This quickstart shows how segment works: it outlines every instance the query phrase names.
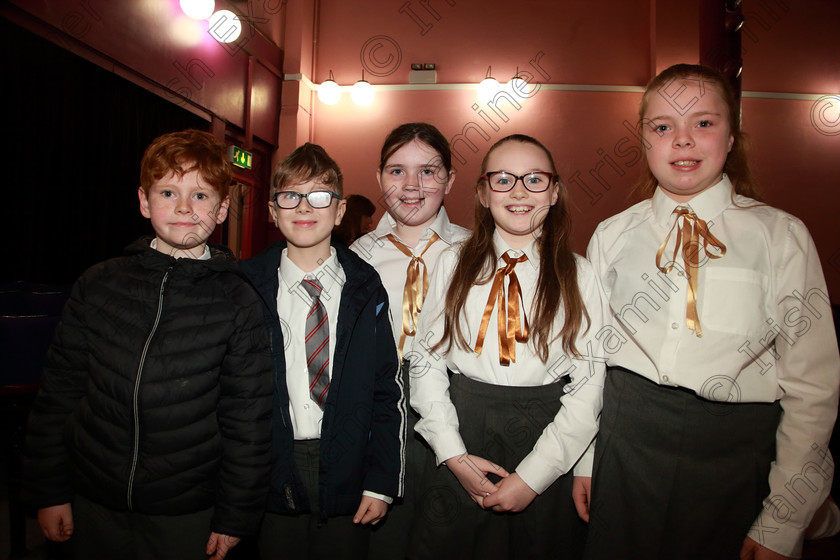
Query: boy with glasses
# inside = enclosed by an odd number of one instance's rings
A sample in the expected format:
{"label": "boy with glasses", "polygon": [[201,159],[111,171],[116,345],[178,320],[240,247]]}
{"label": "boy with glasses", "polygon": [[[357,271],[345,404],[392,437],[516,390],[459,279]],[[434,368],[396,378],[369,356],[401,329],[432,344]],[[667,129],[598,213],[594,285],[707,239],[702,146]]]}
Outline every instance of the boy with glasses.
{"label": "boy with glasses", "polygon": [[330,243],[332,229],[340,223],[345,210],[340,169],[320,146],[307,143],[294,151],[275,168],[272,178],[271,218],[287,240],[276,243],[261,254],[242,263],[242,267],[265,302],[265,311],[271,332],[275,375],[273,426],[273,462],[268,505],[259,541],[262,558],[334,559],[366,557],[370,532],[364,525],[375,525],[385,514],[392,499],[402,495],[404,465],[405,401],[389,319],[387,295],[375,270],[343,245]]}

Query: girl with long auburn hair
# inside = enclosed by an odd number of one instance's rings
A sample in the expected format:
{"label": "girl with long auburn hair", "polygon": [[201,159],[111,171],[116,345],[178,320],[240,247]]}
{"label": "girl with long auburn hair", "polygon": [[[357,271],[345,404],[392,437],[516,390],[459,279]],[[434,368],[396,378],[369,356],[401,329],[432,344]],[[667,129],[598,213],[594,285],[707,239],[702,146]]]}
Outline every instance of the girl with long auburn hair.
{"label": "girl with long auburn hair", "polygon": [[421,479],[422,505],[412,535],[410,558],[575,558],[582,550],[585,527],[574,513],[571,470],[589,475],[590,458],[581,459],[597,431],[605,362],[596,356],[598,346],[593,339],[603,322],[600,292],[590,264],[569,249],[570,227],[565,188],[561,184],[550,152],[537,139],[516,133],[493,144],[485,158],[476,191],[476,227],[471,237],[442,254],[432,276],[411,363],[411,404],[421,416],[416,428],[435,452]]}

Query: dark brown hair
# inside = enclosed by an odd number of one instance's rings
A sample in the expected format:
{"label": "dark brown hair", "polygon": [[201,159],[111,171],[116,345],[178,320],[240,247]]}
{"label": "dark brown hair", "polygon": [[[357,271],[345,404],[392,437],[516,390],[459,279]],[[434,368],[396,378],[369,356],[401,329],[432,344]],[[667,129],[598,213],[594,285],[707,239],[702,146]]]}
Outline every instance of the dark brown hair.
{"label": "dark brown hair", "polygon": [[[717,70],[702,65],[676,64],[664,70],[647,84],[639,111],[639,129],[641,130],[647,109],[650,95],[672,82],[676,80],[699,80],[703,85],[714,87],[727,107],[729,129],[734,139],[732,148],[727,156],[723,171],[727,174],[733,186],[735,193],[761,201],[762,197],[749,166],[747,157],[748,147],[747,137],[740,127],[740,108],[727,78]],[[634,188],[645,197],[653,196],[658,184],[647,163],[645,151],[643,149],[643,160],[642,173]]]}
{"label": "dark brown hair", "polygon": [[180,177],[194,170],[217,192],[222,200],[228,196],[232,177],[232,168],[227,159],[225,146],[209,133],[192,129],[164,134],[155,139],[146,149],[141,161],[140,180],[141,186],[147,196],[153,183],[159,180],[171,172]]}
{"label": "dark brown hair", "polygon": [[[548,344],[561,337],[564,352],[579,355],[575,343],[585,317],[588,331],[590,320],[579,290],[575,257],[570,246],[571,221],[567,206],[567,192],[558,179],[559,195],[556,203],[548,208],[539,237],[538,248],[540,259],[540,268],[529,321],[532,341],[539,358],[545,363],[549,357]],[[484,207],[476,196],[475,209],[475,227],[472,235],[464,242],[446,297],[444,328],[442,339],[435,345],[435,349],[445,346],[447,350],[451,349],[453,339],[459,348],[469,350],[468,342],[458,318],[462,315],[469,290],[475,285],[487,284],[495,273],[497,257],[494,250],[493,237],[496,227],[489,208]],[[519,142],[536,146],[546,154],[551,165],[551,172],[557,177],[556,167],[550,153],[544,145],[530,136],[515,134],[501,139],[490,148],[482,163],[482,175],[487,172],[487,163],[491,152],[508,142]],[[564,323],[561,331],[552,337],[553,323],[562,301],[564,312]],[[486,180],[480,179],[475,189],[488,188]]]}
{"label": "dark brown hair", "polygon": [[345,213],[340,224],[333,229],[333,236],[340,239],[348,246],[353,243],[356,239],[362,235],[361,227],[363,217],[372,217],[376,209],[374,203],[364,196],[357,194],[351,194],[346,199]]}
{"label": "dark brown hair", "polygon": [[273,172],[271,180],[271,195],[289,185],[299,184],[314,180],[333,190],[337,194],[343,197],[343,180],[340,168],[321,146],[307,142],[297,148],[276,166]]}
{"label": "dark brown hair", "polygon": [[437,128],[427,123],[415,122],[402,124],[390,132],[386,138],[382,147],[380,157],[379,170],[383,169],[388,159],[403,146],[416,139],[428,145],[440,155],[442,165],[448,175],[452,169],[450,144]]}

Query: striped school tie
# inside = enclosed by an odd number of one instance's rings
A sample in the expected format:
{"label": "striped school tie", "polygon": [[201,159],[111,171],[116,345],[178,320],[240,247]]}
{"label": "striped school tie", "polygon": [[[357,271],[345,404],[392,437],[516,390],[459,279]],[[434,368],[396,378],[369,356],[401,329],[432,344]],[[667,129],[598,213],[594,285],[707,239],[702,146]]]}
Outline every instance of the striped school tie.
{"label": "striped school tie", "polygon": [[320,301],[322,286],[317,279],[304,278],[300,284],[314,300],[307,315],[305,325],[305,346],[309,376],[309,391],[311,399],[323,410],[329,387],[329,324],[327,314],[324,306]]}

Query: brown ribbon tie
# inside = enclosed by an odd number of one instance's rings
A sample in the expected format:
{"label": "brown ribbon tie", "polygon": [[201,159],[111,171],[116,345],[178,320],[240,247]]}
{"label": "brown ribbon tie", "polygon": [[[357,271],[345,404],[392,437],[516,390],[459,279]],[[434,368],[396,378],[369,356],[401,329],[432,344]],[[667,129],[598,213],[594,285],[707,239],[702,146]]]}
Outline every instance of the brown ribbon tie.
{"label": "brown ribbon tie", "polygon": [[[511,362],[515,362],[515,342],[526,343],[529,338],[529,332],[527,318],[524,314],[520,323],[520,302],[524,308],[524,302],[517,276],[514,271],[515,264],[528,260],[525,254],[513,260],[506,252],[502,257],[507,265],[498,269],[495,276],[483,315],[475,347],[475,353],[481,354],[482,349],[491,314],[495,306],[498,305],[498,321],[499,361],[502,366],[509,366]],[[504,287],[504,280],[506,276],[510,277],[507,297]]]}
{"label": "brown ribbon tie", "polygon": [[[677,207],[673,213],[676,217],[673,225],[657,252],[656,263],[658,269],[667,274],[672,270],[678,253],[681,249],[688,281],[686,320],[687,327],[699,337],[703,336],[697,309],[697,303],[699,298],[697,281],[701,243],[700,239],[702,236],[702,248],[708,258],[722,258],[726,252],[726,246],[710,232],[705,221],[697,217],[695,213],[685,207]],[[675,230],[679,232],[679,237],[676,241],[672,260],[670,265],[664,267],[660,264],[662,256],[671,235]],[[709,254],[709,247],[716,248],[719,254]]]}
{"label": "brown ribbon tie", "polygon": [[403,310],[402,331],[398,351],[401,360],[406,337],[414,337],[416,333],[418,315],[422,309],[423,302],[428,291],[428,271],[422,257],[435,242],[440,238],[435,232],[419,255],[414,255],[410,249],[396,238],[392,233],[385,236],[396,248],[411,259],[407,268],[403,299]]}

